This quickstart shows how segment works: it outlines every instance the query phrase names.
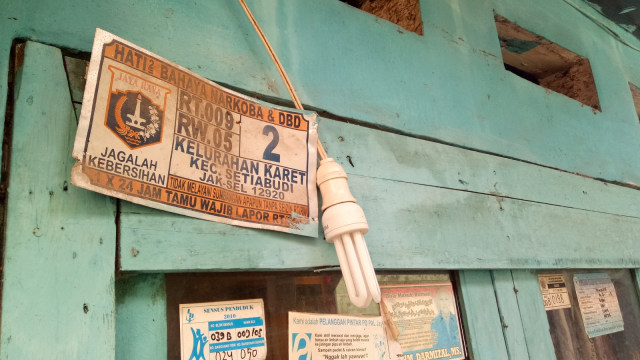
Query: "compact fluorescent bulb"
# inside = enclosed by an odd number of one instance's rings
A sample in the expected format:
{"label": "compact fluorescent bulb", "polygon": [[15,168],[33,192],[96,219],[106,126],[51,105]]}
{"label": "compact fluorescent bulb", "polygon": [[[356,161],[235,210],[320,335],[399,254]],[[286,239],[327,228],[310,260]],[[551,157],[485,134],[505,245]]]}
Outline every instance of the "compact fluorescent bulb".
{"label": "compact fluorescent bulb", "polygon": [[363,236],[369,229],[364,213],[349,190],[346,173],[342,167],[331,158],[320,160],[320,165],[317,171],[317,183],[322,195],[322,224],[327,242],[334,244],[347,290],[351,301],[355,306],[363,308],[368,306],[372,300],[379,304],[381,297],[379,286],[367,247]]}

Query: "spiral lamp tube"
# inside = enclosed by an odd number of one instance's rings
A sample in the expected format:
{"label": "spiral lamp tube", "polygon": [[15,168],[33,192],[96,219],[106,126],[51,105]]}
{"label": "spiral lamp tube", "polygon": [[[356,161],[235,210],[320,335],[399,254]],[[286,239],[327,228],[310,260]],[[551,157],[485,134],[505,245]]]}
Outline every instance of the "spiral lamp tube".
{"label": "spiral lamp tube", "polygon": [[362,308],[368,306],[372,300],[379,304],[381,297],[379,286],[364,237],[369,228],[362,208],[357,204],[348,187],[347,176],[343,168],[331,158],[320,160],[320,166],[317,171],[317,182],[323,198],[322,214],[322,223],[327,242],[334,244],[347,290],[351,301],[356,306]]}

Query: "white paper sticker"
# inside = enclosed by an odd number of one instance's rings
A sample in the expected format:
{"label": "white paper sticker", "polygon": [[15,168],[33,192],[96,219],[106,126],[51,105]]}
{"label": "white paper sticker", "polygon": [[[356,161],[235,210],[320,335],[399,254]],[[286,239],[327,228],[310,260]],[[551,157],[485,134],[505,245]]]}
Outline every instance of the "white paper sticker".
{"label": "white paper sticker", "polygon": [[409,285],[405,284],[380,286],[383,300],[380,305],[381,311],[387,321],[389,349],[394,350],[389,353],[388,359],[397,360],[442,359],[464,359],[465,355],[456,308],[453,290],[451,282],[431,283]]}
{"label": "white paper sticker", "polygon": [[266,359],[267,349],[263,300],[259,299],[234,301],[188,304],[180,304],[179,310],[180,314],[181,360],[230,360],[234,359],[245,360],[262,360]]}
{"label": "white paper sticker", "polygon": [[604,273],[588,273],[586,274],[574,274],[574,280],[575,288],[582,316],[585,329],[590,338],[624,330],[624,323],[619,305],[615,288],[608,275]]}
{"label": "white paper sticker", "polygon": [[350,316],[331,314],[317,314],[289,312],[289,360],[362,360],[366,359],[381,360],[385,359],[386,345],[381,317]]}
{"label": "white paper sticker", "polygon": [[77,186],[151,207],[199,218],[231,224],[293,233],[317,237],[317,194],[315,180],[316,163],[317,126],[315,113],[274,106],[224,88],[192,72],[107,32],[97,29],[73,154],[78,161],[72,171],[72,182]]}
{"label": "white paper sticker", "polygon": [[569,308],[571,307],[570,299],[566,285],[566,282],[563,274],[539,274],[538,277],[541,291],[545,308],[547,311],[556,309]]}

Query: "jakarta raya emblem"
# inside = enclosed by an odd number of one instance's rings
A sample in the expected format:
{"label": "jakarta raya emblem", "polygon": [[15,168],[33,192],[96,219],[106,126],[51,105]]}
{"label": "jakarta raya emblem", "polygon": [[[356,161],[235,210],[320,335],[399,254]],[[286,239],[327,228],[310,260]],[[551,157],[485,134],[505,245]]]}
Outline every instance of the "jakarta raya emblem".
{"label": "jakarta raya emblem", "polygon": [[112,73],[111,91],[109,97],[107,115],[105,121],[105,125],[131,149],[154,144],[161,142],[164,119],[165,108],[164,108],[166,96],[170,91],[137,76],[114,67],[110,66],[109,69]]}

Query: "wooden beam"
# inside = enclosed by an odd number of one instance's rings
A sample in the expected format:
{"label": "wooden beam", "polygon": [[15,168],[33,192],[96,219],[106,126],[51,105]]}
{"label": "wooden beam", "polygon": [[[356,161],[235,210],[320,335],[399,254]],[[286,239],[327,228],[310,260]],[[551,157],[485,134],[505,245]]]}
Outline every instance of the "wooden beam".
{"label": "wooden beam", "polygon": [[16,91],[13,138],[7,217],[0,355],[1,359],[27,359],[53,356],[59,359],[114,359],[115,330],[114,258],[115,254],[115,202],[107,197],[70,186],[71,152],[76,123],[60,49],[32,42],[27,42],[24,61]]}

